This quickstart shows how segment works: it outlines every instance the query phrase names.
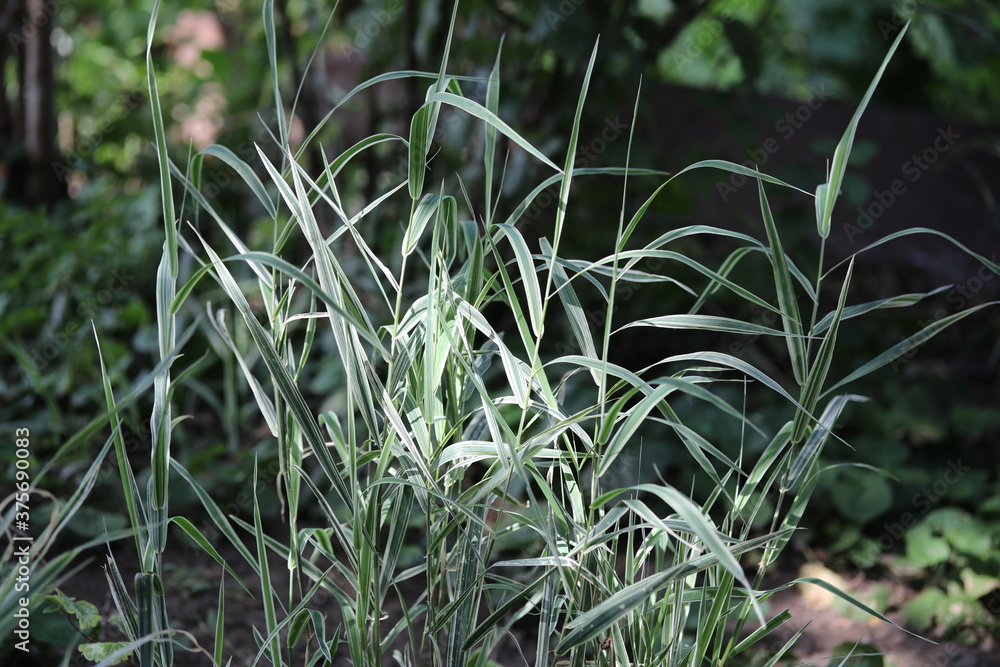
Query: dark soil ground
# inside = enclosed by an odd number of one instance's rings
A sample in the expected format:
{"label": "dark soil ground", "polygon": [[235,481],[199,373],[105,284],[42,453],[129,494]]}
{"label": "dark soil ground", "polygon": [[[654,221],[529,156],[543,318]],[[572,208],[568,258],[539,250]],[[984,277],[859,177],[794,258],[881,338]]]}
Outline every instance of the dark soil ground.
{"label": "dark soil ground", "polygon": [[[1000,654],[981,648],[966,647],[951,642],[929,643],[878,620],[846,612],[827,595],[817,594],[817,588],[795,588],[780,592],[769,600],[770,614],[788,608],[793,618],[769,637],[763,649],[773,653],[804,624],[809,626],[781,665],[839,665],[834,648],[845,641],[870,643],[885,654],[886,667],[1000,667]],[[174,627],[191,633],[208,652],[213,649],[214,619],[222,568],[205,554],[183,548],[169,553],[164,567],[168,614]],[[225,656],[233,655],[233,667],[254,664],[257,644],[251,628],[264,628],[263,608],[228,576],[226,583]],[[106,619],[115,611],[99,557],[62,587],[68,595],[95,603]],[[516,667],[534,663],[534,644],[530,623],[516,629],[492,658],[504,667]],[[888,617],[902,624],[897,608],[913,593],[898,583],[891,585]],[[224,555],[257,597],[256,576],[233,550]],[[327,632],[341,632],[339,611],[331,596],[319,606],[327,615]],[[192,652],[177,654],[176,665],[211,666],[208,656]],[[275,589],[288,590],[285,570],[276,559],[271,563]],[[845,583],[854,594],[861,595],[875,583],[860,575]],[[115,553],[125,581],[130,583],[135,567],[129,567],[126,547]],[[385,612],[384,631],[401,617],[398,601]],[[816,571],[792,571],[775,574],[774,582],[787,581]],[[352,665],[344,644],[334,658],[334,667]],[[422,586],[414,581],[411,590],[402,591],[411,603],[418,597]],[[409,639],[403,635],[397,643],[400,649]],[[385,664],[398,664],[388,654]],[[291,664],[303,664],[298,658]],[[90,664],[81,660],[72,664]]]}

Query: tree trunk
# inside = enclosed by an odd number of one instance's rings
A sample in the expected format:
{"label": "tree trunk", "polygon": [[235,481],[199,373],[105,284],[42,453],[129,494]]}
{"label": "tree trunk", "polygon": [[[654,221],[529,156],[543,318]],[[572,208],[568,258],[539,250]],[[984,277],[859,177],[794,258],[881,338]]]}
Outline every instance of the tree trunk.
{"label": "tree trunk", "polygon": [[11,54],[16,59],[18,78],[17,98],[12,106],[6,98],[0,106],[0,136],[5,139],[8,147],[3,158],[9,165],[9,179],[3,195],[6,200],[29,206],[47,205],[66,197],[67,189],[58,169],[57,133],[54,64],[51,36],[55,18],[45,0],[16,0],[9,5],[3,16],[7,38],[0,61],[0,66]]}

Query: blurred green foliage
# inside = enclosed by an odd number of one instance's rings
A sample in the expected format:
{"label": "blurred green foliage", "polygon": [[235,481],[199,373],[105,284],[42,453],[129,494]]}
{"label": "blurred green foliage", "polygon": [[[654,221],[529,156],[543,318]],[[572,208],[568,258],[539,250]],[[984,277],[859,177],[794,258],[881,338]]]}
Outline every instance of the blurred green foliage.
{"label": "blurred green foliage", "polygon": [[[563,136],[587,53],[601,36],[594,87],[606,98],[632,99],[641,74],[647,80],[806,99],[812,88],[823,84],[844,100],[858,100],[903,21],[912,18],[911,33],[879,92],[878,103],[911,105],[983,121],[1000,119],[1000,8],[985,0],[945,0],[898,4],[829,0],[805,3],[788,0],[639,0],[523,2],[467,0],[461,4],[451,70],[469,76],[486,76],[503,36],[501,115],[553,154],[561,148],[538,138]],[[0,252],[6,269],[0,281],[0,337],[9,353],[1,386],[0,423],[32,421],[46,434],[41,456],[99,412],[104,401],[90,321],[100,334],[112,383],[123,389],[153,366],[155,339],[150,315],[161,228],[143,59],[148,10],[145,0],[83,1],[60,5],[52,44],[58,55],[60,139],[72,199],[42,211],[0,208]],[[391,69],[436,69],[451,5],[443,0],[345,0],[327,25],[333,1],[286,0],[275,4],[282,16],[278,38],[284,69],[282,96],[307,133],[357,81]],[[153,54],[176,161],[183,162],[192,150],[190,119],[205,115],[213,138],[254,163],[255,145],[272,152],[271,90],[258,2],[206,1],[164,4],[160,25],[177,27],[203,11],[217,22],[223,41],[190,50],[190,34],[173,33]],[[927,409],[934,383],[913,384],[882,374],[880,386],[869,385],[883,409],[858,407],[858,437],[844,436],[858,451],[830,449],[831,463],[849,458],[892,471],[899,483],[867,470],[839,468],[824,478],[816,503],[834,518],[827,539],[846,552],[861,541],[876,539],[878,521],[905,506],[925,471],[941,463],[923,442],[945,443],[997,434],[997,415],[986,406],[959,403],[942,410]],[[270,440],[253,435],[260,425],[241,419],[253,413],[252,398],[230,368],[207,364],[196,372],[181,410],[195,417],[180,455],[218,473],[219,484],[226,484],[226,458],[254,449],[267,457]],[[410,81],[381,96],[365,94],[348,104],[319,136],[341,149],[363,130],[407,133],[401,123],[422,99],[425,91]],[[207,201],[241,225],[240,237],[264,240],[274,233],[273,225],[231,172],[209,158],[200,184]],[[616,208],[621,193],[596,187],[583,193],[573,241],[583,255],[604,234],[597,224],[608,201]],[[468,148],[474,125],[460,125],[440,142],[444,156],[469,183],[482,177],[481,162]],[[380,156],[352,176],[359,192],[369,192],[397,166],[399,155],[371,152]],[[317,373],[310,385],[316,405],[342,399],[339,374],[333,364]],[[688,208],[696,188],[676,188],[653,205],[657,212],[677,218]],[[739,448],[738,424],[702,423],[705,435]],[[527,168],[514,153],[507,166],[505,192],[520,192]],[[987,477],[979,471],[949,493],[948,501],[971,505],[973,488]],[[639,291],[628,307],[679,296],[665,287]],[[638,138],[634,162],[656,167],[656,144]],[[399,242],[399,223],[384,215],[380,220],[386,245]],[[195,227],[206,213],[187,199],[181,215]],[[769,405],[750,406],[752,419],[769,420]],[[762,445],[747,437],[745,455],[753,456]],[[141,430],[146,412],[136,407],[134,428]],[[837,534],[857,537],[854,544],[835,540]],[[345,202],[355,211],[369,202]],[[612,151],[601,160],[623,161]],[[682,476],[697,471],[674,468]]]}
{"label": "blurred green foliage", "polygon": [[[968,643],[978,643],[987,637],[995,637],[1000,624],[997,619],[1000,606],[1000,558],[995,549],[1000,540],[1000,516],[995,511],[982,518],[954,508],[945,507],[930,512],[923,521],[905,534],[906,552],[895,564],[897,571],[921,584],[922,592],[907,602],[904,608],[905,619],[918,631],[934,630],[937,634]],[[998,491],[990,500],[995,507],[1000,496]]]}

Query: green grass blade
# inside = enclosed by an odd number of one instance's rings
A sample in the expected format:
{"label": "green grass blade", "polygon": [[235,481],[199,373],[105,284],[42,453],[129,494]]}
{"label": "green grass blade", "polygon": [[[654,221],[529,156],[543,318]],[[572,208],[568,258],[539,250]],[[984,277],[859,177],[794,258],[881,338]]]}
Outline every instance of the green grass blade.
{"label": "green grass blade", "polygon": [[709,159],[694,163],[675,173],[669,180],[673,180],[685,173],[696,169],[707,168],[711,168],[718,169],[760,180],[777,185],[790,188],[812,197],[814,194],[761,172],[743,165],[723,160],[713,159]]}
{"label": "green grass blade", "polygon": [[253,251],[232,256],[223,260],[227,262],[243,259],[249,262],[269,266],[278,270],[283,274],[302,284],[320,298],[328,309],[332,310],[341,318],[349,324],[365,342],[371,344],[375,350],[387,358],[388,353],[381,340],[373,333],[369,324],[363,321],[353,312],[336,303],[333,296],[328,292],[308,274],[278,256],[268,253]]}
{"label": "green grass blade", "polygon": [[[586,315],[579,299],[561,263],[549,261],[552,268],[556,291],[559,295],[562,303],[575,340],[582,354],[593,359],[597,359],[597,351]],[[540,239],[540,245],[543,256],[547,255],[554,257],[551,245],[544,239]],[[599,384],[600,373],[594,368],[591,372],[595,382]]]}
{"label": "green grass blade", "polygon": [[271,637],[270,648],[268,652],[272,664],[276,666],[283,664],[281,645],[276,630],[278,624],[274,602],[274,593],[271,587],[271,581],[267,553],[264,538],[265,534],[262,525],[257,490],[258,471],[257,462],[255,457],[253,469],[253,509],[254,529],[261,586],[261,595],[264,608],[266,629]]}
{"label": "green grass blade", "polygon": [[[168,160],[166,137],[152,56],[153,44],[160,5],[160,0],[155,0],[148,26],[146,55],[147,81],[153,124],[160,180],[160,187],[167,248],[172,251],[165,256],[176,259],[176,250],[178,246],[175,209]],[[177,266],[175,262],[170,265],[170,277],[176,277]]]}
{"label": "green grass blade", "polygon": [[211,543],[197,527],[187,518],[180,516],[171,517],[171,522],[181,528],[204,552],[210,556],[228,573],[249,593],[249,589],[242,581],[238,575],[228,564]]}
{"label": "green grass blade", "polygon": [[[151,636],[156,630],[154,604],[154,574],[139,572],[135,577],[136,604],[138,625],[138,635],[142,637]],[[139,646],[139,667],[153,667],[153,644],[148,642]]]}
{"label": "green grass blade", "polygon": [[827,194],[829,187],[829,183],[824,183],[817,186],[815,196],[815,207],[818,233],[822,239],[828,238],[830,229],[830,216],[826,215],[825,207],[827,203]]}
{"label": "green grass blade", "polygon": [[420,107],[413,116],[411,121],[409,139],[408,178],[410,197],[415,201],[421,198],[427,167],[426,162],[432,135],[431,123],[434,118],[435,112],[434,105],[429,103]]}
{"label": "green grass blade", "polygon": [[[1000,266],[993,261],[996,257],[994,254],[991,260],[973,251],[949,235],[938,230],[920,227],[914,227],[889,234],[858,251],[855,255],[875,248],[883,244],[906,236],[918,234],[927,234],[937,236],[944,239],[981,263],[995,274],[1000,275]],[[844,260],[841,264],[848,261],[853,257]]]}
{"label": "green grass blade", "polygon": [[862,115],[875,91],[884,72],[908,29],[908,21],[899,32],[871,83],[835,150],[834,156],[832,161],[828,185],[824,192],[825,200],[820,210],[823,216],[818,220],[818,230],[821,237],[825,239],[828,235],[834,206],[839,195],[858,124]]}
{"label": "green grass blade", "polygon": [[817,459],[835,424],[844,407],[851,401],[864,401],[868,399],[855,395],[843,395],[836,397],[830,401],[820,418],[819,422],[812,431],[791,466],[788,481],[789,485],[794,485],[804,471]]}
{"label": "green grass blade", "polygon": [[804,436],[809,425],[816,407],[832,362],[840,324],[845,307],[848,290],[854,266],[853,260],[849,265],[840,295],[837,308],[835,312],[828,332],[820,346],[806,382],[802,389],[800,400],[803,410],[796,413],[793,423],[792,438],[793,445],[800,442]]}
{"label": "green grass blade", "polygon": [[724,626],[724,617],[730,610],[734,579],[730,573],[720,573],[721,580],[712,595],[707,589],[702,589],[702,593],[707,597],[711,595],[711,603],[707,598],[701,602],[703,606],[709,606],[708,614],[698,620],[697,636],[691,662],[694,666],[702,664],[709,649],[710,643],[717,634],[721,634],[721,630]]}
{"label": "green grass blade", "polygon": [[204,489],[191,475],[182,464],[173,459],[171,463],[173,468],[190,486],[204,507],[208,517],[220,532],[244,558],[254,571],[259,574],[259,565],[254,557],[234,531],[229,520],[212,498]]}
{"label": "green grass blade", "polygon": [[[496,127],[487,122],[485,131],[484,164],[484,205],[483,220],[484,226],[487,231],[491,228],[493,214],[493,188],[494,166],[496,147]],[[486,109],[497,116],[499,108],[500,85],[499,72],[504,36],[501,36],[496,58],[487,84]]]}
{"label": "green grass blade", "polygon": [[991,306],[1000,305],[1000,301],[993,301],[981,304],[931,323],[915,334],[907,338],[860,367],[830,387],[824,394],[828,394],[882,367],[910,354],[919,346],[926,342],[951,325],[978,311]]}
{"label": "green grass blade", "polygon": [[225,622],[226,617],[225,610],[225,575],[220,578],[219,592],[214,639],[214,648],[213,659],[216,667],[221,667],[223,659]]}
{"label": "green grass blade", "polygon": [[216,314],[208,313],[207,319],[214,330],[219,336],[223,343],[230,351],[240,368],[250,388],[262,416],[266,423],[271,434],[276,437],[279,431],[278,419],[273,402],[247,363],[245,356],[241,353],[232,337],[225,322],[225,311],[220,311]]}
{"label": "green grass blade", "polygon": [[525,241],[519,230],[515,227],[503,223],[494,225],[503,232],[510,241],[521,278],[521,284],[525,291],[531,331],[537,336],[541,335],[543,306],[540,288],[534,263]]}
{"label": "green grass blade", "polygon": [[702,541],[710,553],[714,554],[725,570],[742,583],[761,624],[766,622],[761,608],[750,583],[734,555],[722,540],[718,531],[708,516],[686,496],[671,486],[657,486],[645,484],[634,487],[638,490],[655,494],[675,509],[678,513],[691,527],[693,531]]}
{"label": "green grass blade", "polygon": [[435,102],[444,103],[462,110],[471,115],[485,121],[541,162],[556,171],[561,172],[558,166],[550,160],[523,137],[492,112],[476,102],[447,92],[438,92],[428,97],[428,102]]}
{"label": "green grass blade", "polygon": [[890,619],[832,584],[817,578],[811,577],[803,577],[787,583],[784,587],[788,587],[798,583],[807,583],[815,585],[828,591],[860,610],[890,625],[930,644],[937,645],[937,643],[918,634],[912,632],[894,622]]}
{"label": "green grass blade", "polygon": [[764,665],[764,667],[775,667],[784,656],[796,643],[809,626],[810,622],[808,622],[788,639],[782,647],[772,655],[768,661]]}
{"label": "green grass blade", "polygon": [[619,254],[619,258],[629,260],[625,267],[629,269],[632,264],[649,259],[664,259],[679,262],[710,278],[715,282],[724,286],[737,295],[769,311],[781,314],[781,310],[736,283],[731,281],[707,267],[681,253],[672,251],[644,249],[636,251],[624,251]]}
{"label": "green grass blade", "polygon": [[[928,297],[948,290],[952,286],[946,285],[928,292],[905,294],[847,307],[842,311],[841,321],[860,316],[876,310],[907,307],[914,305]],[[812,335],[816,336],[827,330],[832,322],[835,311],[827,314],[814,326]]]}
{"label": "green grass blade", "polygon": [[[742,247],[732,252],[720,266],[717,272],[721,277],[728,277],[731,272],[743,257],[752,252],[754,248]],[[710,296],[718,291],[721,285],[713,280],[702,292],[695,303],[689,310],[688,314],[697,314],[701,308]]]}
{"label": "green grass blade", "polygon": [[668,363],[684,361],[707,362],[731,368],[752,377],[782,396],[797,407],[801,408],[800,404],[778,383],[770,377],[752,365],[736,357],[727,354],[709,351],[675,355],[661,360],[662,363]]}
{"label": "green grass blade", "polygon": [[[470,628],[475,626],[480,599],[481,582],[484,552],[484,533],[478,523],[469,521],[460,531],[458,537],[461,544],[456,565],[458,570],[455,582],[455,592],[459,599],[459,605],[455,608],[453,620],[450,622],[446,662],[447,667],[465,667],[468,660],[467,652],[464,647]],[[486,516],[486,505],[481,505],[474,510],[480,522],[484,521]]]}
{"label": "green grass blade", "polygon": [[770,255],[779,307],[782,313],[783,330],[789,334],[786,340],[796,382],[802,386],[806,380],[808,371],[805,340],[802,336],[803,330],[793,284],[778,231],[773,218],[762,181],[758,180],[758,187],[760,204],[770,248]]}
{"label": "green grass blade", "polygon": [[637,320],[624,325],[615,331],[616,333],[629,328],[638,327],[649,327],[667,329],[685,330],[716,331],[744,335],[769,335],[783,337],[797,337],[801,339],[803,335],[790,333],[755,323],[718,316],[679,314],[675,314]]}
{"label": "green grass blade", "polygon": [[278,75],[279,67],[277,56],[277,45],[274,10],[274,0],[264,0],[262,7],[262,18],[264,27],[266,44],[276,116],[278,124],[278,137],[279,145],[283,147],[288,146],[288,135],[287,124]]}
{"label": "green grass blade", "polygon": [[549,662],[549,648],[558,615],[558,606],[555,600],[557,591],[557,577],[549,577],[544,580],[542,589],[541,604],[538,621],[538,625],[535,667],[545,667]]}
{"label": "green grass blade", "polygon": [[436,215],[440,207],[448,201],[454,202],[454,198],[449,196],[443,197],[437,194],[429,193],[419,200],[419,202],[404,233],[402,245],[402,253],[404,257],[413,253],[427,225]]}
{"label": "green grass blade", "polygon": [[213,249],[202,238],[202,244],[209,256],[215,270],[218,282],[239,311],[245,322],[278,391],[282,396],[333,488],[344,502],[349,504],[349,494],[323,438],[316,421],[298,388],[289,370],[276,351],[270,334],[263,328],[233,277]]}
{"label": "green grass blade", "polygon": [[469,650],[497,627],[501,620],[506,617],[517,607],[524,604],[537,588],[548,578],[554,574],[554,570],[548,570],[527,584],[522,584],[512,589],[513,595],[498,606],[467,638],[463,648]]}
{"label": "green grass blade", "polygon": [[129,640],[134,640],[139,637],[138,610],[127,589],[113,554],[109,551],[107,558],[107,565],[105,569],[105,574],[108,581],[111,594],[122,620],[121,626]]}
{"label": "green grass blade", "polygon": [[247,163],[241,159],[231,150],[224,146],[213,144],[202,150],[199,154],[214,156],[226,163],[245,181],[271,218],[277,218],[277,213],[275,204],[271,199],[261,181]]}
{"label": "green grass blade", "polygon": [[776,629],[792,618],[790,613],[787,609],[782,611],[770,619],[763,625],[752,632],[744,639],[737,644],[728,655],[734,656],[749,648],[765,637],[769,635]]}
{"label": "green grass blade", "polygon": [[573,166],[577,159],[576,155],[581,121],[584,107],[597,55],[599,43],[599,38],[594,45],[581,87],[566,150],[566,154],[558,198],[558,204],[556,212],[551,258],[544,291],[547,304],[553,278],[554,262],[559,253],[566,215],[569,204],[569,198],[573,177]]}
{"label": "green grass blade", "polygon": [[[168,313],[169,307],[173,303],[178,272],[178,238],[166,138],[152,57],[153,42],[160,3],[156,0],[148,26],[146,55],[147,77],[160,177],[160,185],[165,234],[165,240],[156,279],[156,293],[159,351],[161,360],[168,358],[176,343],[174,320]],[[152,446],[151,464],[153,484],[152,496],[149,500],[150,509],[159,513],[164,520],[167,497],[167,477],[170,443],[171,412],[169,403],[170,381],[169,367],[154,380],[154,405],[151,420]],[[156,534],[153,539],[155,551],[160,551],[164,548],[165,534]]]}
{"label": "green grass blade", "polygon": [[135,535],[137,554],[145,554],[148,550],[148,536],[145,532],[148,528],[148,517],[142,502],[138,486],[133,475],[121,430],[121,425],[111,384],[106,369],[95,324],[92,321],[92,328],[94,333],[105,396],[115,449],[116,459],[131,527],[137,531]]}
{"label": "green grass blade", "polygon": [[[705,570],[720,563],[716,552],[710,552],[675,565],[659,573],[654,574],[626,587],[612,595],[595,607],[566,624],[569,631],[564,635],[555,649],[557,654],[565,653],[569,648],[580,645],[597,637],[659,591],[676,581]],[[765,546],[782,533],[774,533],[735,544],[728,548],[731,556],[740,555]]]}

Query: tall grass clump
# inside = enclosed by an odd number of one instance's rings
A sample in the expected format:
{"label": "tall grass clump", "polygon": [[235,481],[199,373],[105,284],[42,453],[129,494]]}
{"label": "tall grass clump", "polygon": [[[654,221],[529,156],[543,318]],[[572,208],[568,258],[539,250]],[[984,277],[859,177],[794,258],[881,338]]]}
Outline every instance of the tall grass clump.
{"label": "tall grass clump", "polygon": [[[828,267],[822,254],[859,118],[906,30],[900,32],[832,158],[828,181],[811,193],[732,162],[701,161],[664,180],[658,172],[632,168],[573,168],[596,49],[590,59],[562,158],[547,156],[499,117],[500,54],[488,78],[484,105],[462,94],[470,79],[448,72],[450,36],[438,72],[398,71],[377,76],[350,91],[301,145],[292,147],[278,71],[272,1],[265,0],[263,13],[282,154],[245,161],[225,146],[211,146],[179,167],[169,159],[152,66],[149,79],[162,181],[165,239],[156,292],[163,369],[155,378],[150,484],[140,490],[123,457],[121,473],[142,570],[130,594],[112,562],[108,575],[140,665],[171,664],[173,639],[160,567],[172,522],[246,588],[211,537],[238,553],[258,580],[264,625],[254,628],[253,664],[492,665],[499,646],[519,636],[520,665],[731,665],[790,616],[765,612],[763,577],[798,527],[820,473],[819,456],[846,404],[862,398],[844,392],[848,383],[878,369],[975,309],[932,324],[836,381],[828,378],[840,329],[870,311],[916,302],[923,294],[848,306],[854,258]],[[246,516],[232,515],[171,452],[171,399],[191,367],[179,368],[178,330],[196,326],[233,357],[280,452],[277,476],[264,475],[253,460],[253,495]],[[757,179],[761,237],[700,225],[672,229],[642,247],[631,241],[647,210],[669,181],[696,167],[722,169]],[[425,101],[410,119],[408,136],[377,134],[324,161],[322,173],[307,173],[299,159],[339,107],[370,86],[410,76],[427,83]],[[744,360],[710,349],[666,357],[648,369],[631,370],[609,361],[619,332],[636,326],[779,337],[785,341],[794,384],[782,384]],[[622,210],[603,258],[585,262],[562,254],[575,182],[598,174],[618,176],[624,192],[639,177],[663,180],[636,211]],[[669,429],[715,486],[696,500],[682,488],[609,474],[648,429]],[[274,225],[269,249],[252,249],[198,189],[204,158],[220,159],[240,176]],[[483,191],[472,194],[453,179],[429,183],[426,168],[443,114],[467,114],[483,125]],[[681,286],[692,294],[690,310],[622,322],[613,317],[623,284],[671,280],[675,262],[701,274],[701,283]],[[788,258],[766,190],[790,187],[815,200],[819,258]],[[357,194],[340,189],[356,159],[376,147],[405,153],[407,169],[373,201],[350,207]],[[680,398],[695,399],[768,443],[760,453],[709,442],[675,410]],[[775,392],[787,403],[786,424],[768,433],[715,391],[716,383],[751,379],[747,391]],[[501,135],[550,173],[520,202],[502,197]],[[780,316],[781,329],[698,312],[722,289]],[[316,367],[335,368],[346,390],[334,409],[317,412],[304,397],[304,378]],[[518,224],[537,196],[551,187],[559,192],[544,239],[533,249]],[[708,237],[734,246],[721,268],[710,268],[670,247],[681,239]],[[730,279],[732,267],[744,258],[768,268],[777,296],[772,302]],[[221,247],[176,215],[174,189],[193,202],[228,245]],[[170,515],[170,474],[194,490],[204,509],[203,517]],[[258,491],[272,485],[283,503],[284,534],[265,532]],[[374,221],[399,209],[402,234],[391,247],[374,232]],[[225,587],[221,583],[213,660],[225,665]],[[581,304],[597,295],[606,304],[595,332]],[[551,356],[553,334],[571,331],[573,353]],[[819,296],[830,282],[840,294],[832,312],[820,313]],[[486,310],[506,313],[513,325],[498,331]],[[742,564],[751,552],[759,567],[749,575]],[[797,633],[766,664],[775,664],[795,641]],[[337,220],[329,229],[316,220],[318,211]],[[330,339],[335,354],[321,353],[320,339]],[[209,289],[222,304],[198,300]],[[419,541],[420,558],[406,555]]]}

